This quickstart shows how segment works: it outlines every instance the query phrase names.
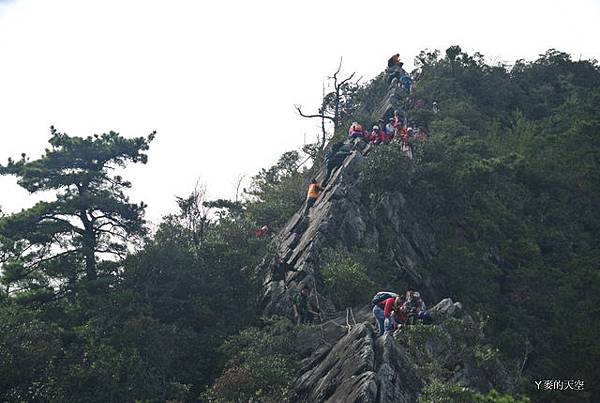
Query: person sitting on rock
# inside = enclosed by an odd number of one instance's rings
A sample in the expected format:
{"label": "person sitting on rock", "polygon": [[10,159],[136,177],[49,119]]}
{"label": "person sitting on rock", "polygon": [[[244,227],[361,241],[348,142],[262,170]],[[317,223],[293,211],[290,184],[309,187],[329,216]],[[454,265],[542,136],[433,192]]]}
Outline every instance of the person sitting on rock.
{"label": "person sitting on rock", "polygon": [[407,75],[407,72],[403,68],[403,62],[400,61],[399,54],[396,54],[389,59],[388,62],[387,77],[388,83],[392,83],[395,78],[398,83],[401,77]]}
{"label": "person sitting on rock", "polygon": [[386,143],[392,141],[394,138],[396,130],[394,127],[394,118],[390,118],[389,122],[386,124],[385,129],[385,134],[386,136],[385,141]]}
{"label": "person sitting on rock", "polygon": [[325,189],[317,183],[316,179],[313,178],[310,183],[308,187],[306,204],[305,208],[303,212],[303,216],[307,216],[311,207],[314,205],[321,192]]}
{"label": "person sitting on rock", "polygon": [[372,311],[378,325],[379,336],[382,336],[386,330],[391,331],[395,330],[398,324],[402,322],[402,318],[399,314],[404,302],[402,297],[398,296],[399,297],[390,297],[379,302],[380,303],[375,304]]}
{"label": "person sitting on rock", "polygon": [[359,138],[363,138],[364,134],[364,131],[362,125],[361,125],[357,122],[353,122],[348,131],[348,137],[351,139]]}
{"label": "person sitting on rock", "polygon": [[395,54],[391,57],[388,60],[388,68],[389,68],[400,63],[400,56],[398,52],[397,54]]}
{"label": "person sitting on rock", "polygon": [[292,301],[293,305],[294,318],[297,325],[309,323],[313,323],[315,318],[320,316],[317,308],[313,305],[309,299],[311,288],[306,284],[301,287],[300,293],[295,296]]}
{"label": "person sitting on rock", "polygon": [[412,317],[423,321],[423,323],[431,323],[431,314],[426,310],[426,306],[420,295],[419,291],[408,291],[406,300],[402,308],[403,311],[405,312],[409,319]]}
{"label": "person sitting on rock", "polygon": [[369,141],[373,142],[371,143],[377,144],[381,143],[385,138],[385,132],[379,128],[381,127],[377,125],[373,126],[373,127],[369,137]]}
{"label": "person sitting on rock", "polygon": [[338,142],[333,145],[331,149],[326,156],[326,174],[324,179],[322,182],[322,186],[325,187],[329,180],[333,171],[338,167],[342,165],[347,156],[352,155],[352,150],[349,145]]}

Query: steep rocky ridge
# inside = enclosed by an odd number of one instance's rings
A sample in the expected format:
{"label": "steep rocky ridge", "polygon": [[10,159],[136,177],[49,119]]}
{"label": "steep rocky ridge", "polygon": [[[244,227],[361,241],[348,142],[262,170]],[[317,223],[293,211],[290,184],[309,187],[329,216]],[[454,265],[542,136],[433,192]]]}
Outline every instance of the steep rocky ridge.
{"label": "steep rocky ridge", "polygon": [[[478,391],[485,391],[500,386],[500,366],[495,363],[495,369],[485,368],[468,354],[459,354],[452,349],[463,351],[476,349],[475,345],[481,338],[469,339],[445,329],[446,323],[472,328],[474,322],[462,309],[461,305],[446,298],[431,310],[436,313],[436,326],[422,327],[437,329],[422,337],[418,346],[408,343],[402,344],[404,329],[396,335],[387,334],[380,338],[375,337],[370,309],[366,307],[357,311],[353,317],[347,313],[337,316],[331,297],[324,293],[319,273],[325,248],[360,247],[384,252],[395,267],[390,268],[400,278],[420,289],[430,298],[440,298],[432,288],[429,275],[418,269],[436,254],[436,247],[432,229],[422,226],[405,206],[405,197],[399,192],[387,192],[377,198],[361,193],[358,184],[359,171],[368,157],[355,149],[334,173],[307,217],[302,216],[303,206],[273,239],[274,251],[294,269],[287,274],[286,282],[276,282],[271,279],[272,256],[267,257],[256,270],[264,285],[264,315],[278,314],[292,317],[292,299],[302,284],[309,284],[319,307],[326,318],[332,318],[320,326],[307,329],[298,337],[298,345],[304,356],[301,373],[294,386],[292,401],[367,402],[415,402],[423,386],[434,378],[452,382],[459,382]],[[375,113],[379,116],[398,106],[397,88],[391,88]],[[321,181],[325,173],[321,170],[316,180]],[[426,374],[422,368],[429,368],[431,373]],[[391,244],[389,233],[390,229],[393,233]],[[388,232],[385,243],[382,234]]]}

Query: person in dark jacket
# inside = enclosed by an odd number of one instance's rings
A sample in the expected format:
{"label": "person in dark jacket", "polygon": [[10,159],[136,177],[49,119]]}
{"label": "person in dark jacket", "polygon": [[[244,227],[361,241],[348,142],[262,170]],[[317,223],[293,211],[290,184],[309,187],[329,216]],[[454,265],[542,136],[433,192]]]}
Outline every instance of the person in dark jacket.
{"label": "person in dark jacket", "polygon": [[301,287],[300,293],[293,298],[293,307],[294,317],[297,324],[312,323],[314,319],[319,317],[319,313],[317,308],[313,305],[309,299],[311,288],[306,284]]}
{"label": "person in dark jacket", "polygon": [[278,256],[275,256],[272,268],[272,281],[285,281],[287,272],[292,271],[297,271],[290,267],[288,263],[284,261]]}
{"label": "person in dark jacket", "polygon": [[325,177],[322,183],[322,186],[326,186],[334,170],[338,167],[342,165],[346,157],[352,153],[352,149],[349,145],[338,142],[332,146],[331,150],[327,153],[326,158],[326,169],[327,169]]}
{"label": "person in dark jacket", "polygon": [[426,306],[420,295],[419,291],[409,291],[405,302],[403,306],[403,310],[407,316],[411,316],[422,321],[427,324],[432,322],[431,314],[427,311]]}

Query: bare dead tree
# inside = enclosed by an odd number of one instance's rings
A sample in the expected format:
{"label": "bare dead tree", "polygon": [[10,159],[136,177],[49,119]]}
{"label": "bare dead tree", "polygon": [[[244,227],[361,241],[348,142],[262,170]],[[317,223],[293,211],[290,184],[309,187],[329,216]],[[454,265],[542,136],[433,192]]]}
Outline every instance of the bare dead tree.
{"label": "bare dead tree", "polygon": [[208,218],[209,208],[204,205],[206,198],[206,185],[200,184],[198,180],[193,191],[187,198],[175,197],[181,211],[180,215],[185,226],[192,236],[193,247],[197,249],[201,245],[203,241],[206,223],[208,222]]}
{"label": "bare dead tree", "polygon": [[[317,118],[321,119],[321,138],[318,145],[321,150],[325,147],[327,136],[325,121],[327,120],[333,123],[333,132],[335,133],[341,123],[341,118],[340,107],[344,89],[346,85],[353,79],[356,73],[354,72],[344,79],[340,79],[338,76],[342,67],[343,59],[341,56],[340,61],[337,69],[333,75],[327,78],[327,81],[332,81],[333,87],[333,91],[329,94],[325,94],[325,82],[323,85],[323,100],[321,106],[316,114],[307,114],[303,112],[300,105],[294,105],[299,115],[305,118]],[[326,112],[330,95],[333,99],[333,111],[329,114]],[[357,80],[356,86],[362,77]]]}
{"label": "bare dead tree", "polygon": [[237,204],[239,201],[240,188],[241,186],[243,181],[247,175],[243,174],[239,174],[236,180],[236,184],[235,201]]}

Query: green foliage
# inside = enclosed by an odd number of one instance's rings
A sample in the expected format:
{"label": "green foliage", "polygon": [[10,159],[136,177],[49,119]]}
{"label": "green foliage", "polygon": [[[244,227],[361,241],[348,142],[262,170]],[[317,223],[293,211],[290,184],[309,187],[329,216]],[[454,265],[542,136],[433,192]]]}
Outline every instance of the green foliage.
{"label": "green foliage", "polygon": [[251,187],[246,192],[251,198],[246,204],[247,214],[250,220],[260,225],[266,225],[275,230],[282,227],[285,223],[298,209],[306,198],[306,192],[307,174],[300,165],[300,154],[296,151],[291,151],[283,154],[275,165],[268,169],[262,169],[253,179]]}
{"label": "green foliage", "polygon": [[207,399],[214,402],[237,401],[281,401],[285,399],[291,383],[298,368],[295,346],[295,340],[297,329],[287,318],[275,318],[264,319],[261,327],[252,327],[244,329],[237,335],[230,338],[222,345],[221,349],[227,359],[227,368],[207,393]]}
{"label": "green foliage", "polygon": [[30,192],[47,191],[57,191],[55,200],[50,202],[43,201],[18,213],[0,218],[0,245],[8,255],[2,263],[11,267],[2,281],[8,288],[27,289],[32,293],[41,289],[48,290],[50,283],[61,292],[72,289],[79,283],[83,273],[89,285],[97,279],[97,260],[99,254],[123,256],[127,249],[127,243],[145,232],[143,217],[145,205],[130,203],[124,191],[132,185],[120,176],[110,174],[115,167],[123,167],[129,162],[147,163],[146,153],[154,136],[154,132],[145,138],[126,139],[114,132],[82,138],[69,136],[51,128],[52,137],[49,141],[51,146],[40,159],[31,161],[23,154],[19,161],[9,160],[5,166],[0,166],[0,174],[18,176],[18,184]]}
{"label": "green foliage", "polygon": [[364,194],[375,193],[379,194],[391,189],[403,191],[407,191],[410,187],[410,179],[412,174],[413,168],[410,160],[402,150],[399,144],[394,143],[376,147],[373,151],[369,153],[369,157],[366,161],[361,170],[359,182]]}
{"label": "green foliage", "polygon": [[[436,291],[454,298],[490,317],[487,332],[506,354],[510,367],[524,368],[528,377],[541,380],[548,372],[559,378],[597,380],[600,342],[593,334],[600,332],[595,307],[600,304],[600,279],[597,273],[600,245],[597,235],[600,228],[600,212],[595,206],[600,205],[600,145],[598,141],[600,130],[600,71],[595,61],[572,61],[567,54],[551,49],[534,62],[519,61],[512,67],[486,64],[482,54],[468,55],[458,47],[451,47],[442,58],[441,52],[422,52],[417,59],[423,73],[411,96],[415,100],[407,114],[428,128],[428,139],[415,144],[412,168],[405,181],[388,176],[405,158],[381,147],[381,155],[375,154],[360,176],[364,189],[373,194],[401,191],[406,199],[406,204],[422,225],[434,228],[439,253],[429,265]],[[430,105],[435,100],[439,105],[439,113],[433,115]],[[490,356],[492,350],[478,352],[480,360]],[[528,339],[535,354],[527,353]],[[381,234],[393,240],[394,232]]]}
{"label": "green foliage", "polygon": [[419,403],[527,403],[531,401],[526,397],[514,397],[506,394],[502,394],[494,390],[484,395],[474,392],[463,386],[456,384],[449,384],[438,382],[429,383],[423,390],[423,394],[418,399]]}
{"label": "green foliage", "polygon": [[341,309],[345,307],[353,307],[361,305],[373,295],[376,287],[369,277],[366,268],[355,260],[345,251],[338,250],[330,253],[326,259],[327,263],[321,270],[321,274],[324,280],[328,291],[328,295],[332,295],[336,306]]}

